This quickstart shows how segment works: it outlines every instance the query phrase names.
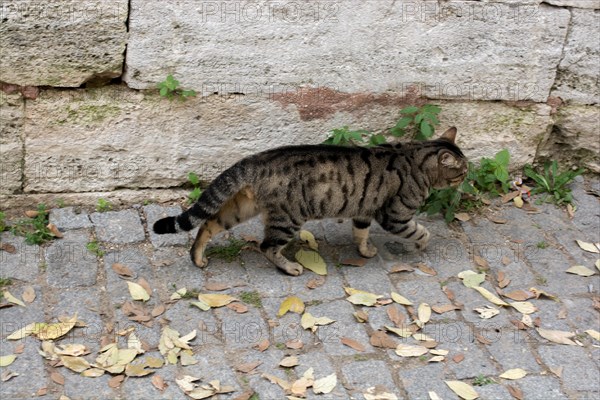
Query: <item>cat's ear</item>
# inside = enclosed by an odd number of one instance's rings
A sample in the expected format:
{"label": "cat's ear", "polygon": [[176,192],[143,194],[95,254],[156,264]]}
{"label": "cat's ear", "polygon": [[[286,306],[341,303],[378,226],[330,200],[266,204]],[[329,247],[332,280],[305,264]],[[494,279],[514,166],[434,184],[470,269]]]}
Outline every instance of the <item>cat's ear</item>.
{"label": "cat's ear", "polygon": [[439,160],[440,160],[440,164],[446,167],[454,167],[458,165],[458,160],[454,154],[450,152],[446,151],[441,154]]}
{"label": "cat's ear", "polygon": [[456,127],[452,127],[450,128],[444,132],[440,138],[452,142],[450,143],[455,143],[455,140],[457,131]]}

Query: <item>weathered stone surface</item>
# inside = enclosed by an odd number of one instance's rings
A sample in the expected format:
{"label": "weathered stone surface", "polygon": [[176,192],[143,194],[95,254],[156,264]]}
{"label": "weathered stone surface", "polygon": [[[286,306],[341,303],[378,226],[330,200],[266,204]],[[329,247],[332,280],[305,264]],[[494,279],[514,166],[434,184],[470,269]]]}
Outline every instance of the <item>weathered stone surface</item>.
{"label": "weathered stone surface", "polygon": [[144,240],[145,236],[144,230],[140,220],[137,210],[124,210],[115,212],[97,212],[90,215],[91,220],[94,224],[98,240],[103,241],[121,244],[138,242]]}
{"label": "weathered stone surface", "polygon": [[[172,72],[182,85],[206,93],[277,93],[289,91],[301,86],[330,87],[347,93],[401,91],[414,84],[429,98],[496,99],[545,101],[554,80],[555,68],[561,58],[561,47],[568,28],[568,10],[542,5],[526,10],[518,9],[518,17],[510,4],[500,3],[492,5],[473,2],[458,2],[442,5],[430,3],[412,3],[374,0],[366,1],[292,3],[279,5],[241,1],[233,4],[180,2],[166,5],[161,1],[132,1],[129,23],[130,35],[127,54],[125,80],[133,88],[152,88]],[[401,42],[401,51],[393,52],[385,49],[397,48]],[[243,31],[244,40],[238,40]]]}
{"label": "weathered stone surface", "polygon": [[88,0],[75,3],[63,0],[48,2],[9,0],[2,3],[1,8],[3,19],[0,29],[0,51],[3,55],[0,71],[0,81],[21,85],[45,86],[77,87],[86,82],[97,80],[106,81],[121,75],[127,35],[127,0],[118,0],[107,2],[96,0]]}
{"label": "weathered stone surface", "polygon": [[[25,344],[24,352],[18,356],[14,363],[7,368],[2,368],[2,372],[9,370],[19,375],[6,382],[0,383],[0,397],[4,399],[30,399],[34,397],[36,392],[40,389],[47,386],[47,377],[44,359],[38,354],[39,344],[39,340],[29,337],[17,343]],[[2,345],[2,355],[13,354],[13,349],[18,344],[13,344],[3,340]]]}
{"label": "weathered stone surface", "polygon": [[39,273],[39,266],[42,259],[42,254],[38,245],[30,245],[26,243],[24,238],[7,233],[0,233],[1,242],[14,246],[16,251],[15,253],[10,253],[4,250],[0,251],[0,277],[8,279],[16,279],[30,282],[35,281]]}
{"label": "weathered stone surface", "polygon": [[472,160],[476,160],[482,157],[492,158],[499,151],[504,148],[508,149],[511,157],[510,168],[519,171],[524,164],[533,162],[538,144],[550,130],[552,123],[552,119],[550,115],[550,107],[544,104],[535,104],[521,108],[499,103],[491,103],[479,102],[475,103],[457,102],[447,103],[441,102],[442,111],[440,115],[443,123],[438,131],[443,132],[448,126],[456,126],[458,130],[457,137],[457,142],[465,154]]}
{"label": "weathered stone surface", "polygon": [[545,364],[554,368],[562,366],[564,367],[562,378],[563,378],[563,388],[570,390],[593,391],[600,392],[600,371],[591,358],[585,349],[575,346],[555,346],[540,346],[538,350],[541,357]]}
{"label": "weathered stone surface", "polygon": [[91,286],[95,284],[98,266],[96,256],[87,250],[86,246],[89,241],[89,234],[87,230],[77,230],[64,232],[64,238],[54,242],[47,248],[45,256],[47,267],[47,278],[48,284],[55,287],[64,288],[79,286]]}
{"label": "weathered stone surface", "polygon": [[346,364],[342,369],[342,373],[348,384],[346,388],[354,394],[363,393],[369,388],[380,385],[384,388],[386,392],[393,393],[399,395],[398,390],[389,371],[385,368],[385,364],[381,361],[377,360],[366,360],[364,361],[358,361]]}
{"label": "weathered stone surface", "polygon": [[570,166],[585,167],[596,173],[600,173],[600,142],[597,135],[600,130],[600,106],[573,105],[560,108],[553,129],[545,139],[536,158],[537,162],[542,163],[547,160],[558,160],[562,166]]}
{"label": "weathered stone surface", "polygon": [[147,223],[149,236],[152,243],[155,247],[159,247],[171,245],[183,245],[187,243],[189,238],[187,232],[182,232],[170,235],[157,235],[152,228],[155,222],[160,219],[169,216],[174,216],[178,215],[182,212],[181,207],[177,206],[169,207],[163,207],[156,204],[152,204],[144,207],[143,208]]}
{"label": "weathered stone surface", "polygon": [[586,104],[600,104],[600,72],[598,68],[600,61],[600,33],[599,29],[600,21],[600,13],[589,10],[573,9],[571,13],[571,19],[569,33],[563,51],[564,55],[559,65],[555,87],[551,94],[570,102]]}
{"label": "weathered stone surface", "polygon": [[577,8],[600,9],[600,3],[596,0],[543,0],[543,2],[556,6],[573,7]]}
{"label": "weathered stone surface", "polygon": [[49,214],[49,222],[55,225],[60,230],[66,230],[87,228],[91,228],[93,225],[87,213],[85,212],[78,212],[72,207],[62,208],[52,209]]}
{"label": "weathered stone surface", "polygon": [[22,182],[23,139],[22,134],[24,115],[24,102],[22,98],[19,94],[8,95],[0,90],[0,194],[10,194],[20,191]]}

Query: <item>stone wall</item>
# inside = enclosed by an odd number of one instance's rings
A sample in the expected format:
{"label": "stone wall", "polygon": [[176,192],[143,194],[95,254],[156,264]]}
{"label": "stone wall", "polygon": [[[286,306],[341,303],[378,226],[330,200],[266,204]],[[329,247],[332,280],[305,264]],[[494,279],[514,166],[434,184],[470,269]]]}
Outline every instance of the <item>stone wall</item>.
{"label": "stone wall", "polygon": [[[156,0],[66,1],[7,0],[0,2],[0,80],[2,84],[0,94],[0,194],[5,197],[45,193],[82,193],[126,189],[171,188],[180,186],[192,170],[208,181],[243,156],[279,145],[322,142],[329,130],[343,125],[383,132],[395,123],[400,107],[427,102],[442,105],[441,129],[455,124],[459,130],[459,143],[470,158],[490,157],[503,148],[510,149],[515,170],[528,163],[554,158],[600,173],[600,81],[600,0],[570,0],[400,1],[396,0],[250,1],[160,1]],[[198,96],[185,102],[162,99],[155,88],[170,73],[187,89],[198,91]]]}

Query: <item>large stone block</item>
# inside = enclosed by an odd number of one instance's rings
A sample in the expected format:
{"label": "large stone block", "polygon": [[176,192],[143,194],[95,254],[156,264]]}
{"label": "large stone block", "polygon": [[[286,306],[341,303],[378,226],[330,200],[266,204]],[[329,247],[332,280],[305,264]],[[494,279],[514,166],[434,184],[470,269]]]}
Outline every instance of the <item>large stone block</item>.
{"label": "large stone block", "polygon": [[185,86],[206,94],[227,93],[285,92],[298,87],[329,87],[345,93],[401,91],[416,85],[428,98],[546,101],[554,80],[569,22],[569,10],[530,2],[518,6],[507,1],[493,2],[453,1],[449,2],[410,2],[386,0],[356,0],[333,2],[271,2],[267,1],[195,2],[188,0],[167,3],[156,0],[132,0],[129,23],[130,33],[124,79],[133,88],[152,88],[171,73]]}
{"label": "large stone block", "polygon": [[0,195],[11,194],[17,192],[21,189],[23,150],[23,134],[24,102],[20,94],[6,94],[0,90]]}
{"label": "large stone block", "polygon": [[563,51],[564,55],[560,62],[555,85],[551,95],[560,97],[564,100],[577,103],[588,104],[600,104],[600,12],[589,10],[573,9],[569,32]]}
{"label": "large stone block", "polygon": [[600,9],[600,2],[597,0],[542,0],[546,3],[557,6],[573,7],[578,8],[596,9]]}
{"label": "large stone block", "polygon": [[[301,98],[297,103],[278,102],[266,97],[239,96],[215,96],[194,98],[184,102],[165,100],[154,93],[133,91],[120,86],[110,86],[98,90],[42,91],[37,100],[28,103],[25,128],[25,192],[76,192],[113,190],[117,188],[159,188],[179,186],[186,181],[188,172],[194,171],[205,181],[212,180],[225,169],[245,156],[282,145],[320,143],[331,129],[347,125],[351,128],[382,132],[395,124],[402,101],[381,102],[378,96],[362,98],[357,104],[345,97],[334,101],[325,97],[305,104]],[[475,102],[440,102],[443,110],[441,115],[443,128],[454,124],[459,129],[459,142],[469,158],[490,157],[505,146],[510,149],[515,167],[532,161],[539,140],[550,124],[549,106],[541,105],[519,108],[499,103]],[[315,111],[316,115],[303,113],[307,108]]]}
{"label": "large stone block", "polygon": [[1,22],[0,27],[0,81],[21,85],[75,87],[92,80],[108,80],[121,75],[127,36],[128,0],[113,0],[109,1],[91,0],[74,1],[58,0],[42,2],[34,0],[5,0],[0,5]]}
{"label": "large stone block", "polygon": [[544,140],[536,159],[537,162],[543,162],[547,160],[555,159],[565,165],[583,167],[587,167],[591,172],[600,173],[600,141],[599,137],[600,127],[600,106],[573,105],[560,108],[556,117],[556,124]]}

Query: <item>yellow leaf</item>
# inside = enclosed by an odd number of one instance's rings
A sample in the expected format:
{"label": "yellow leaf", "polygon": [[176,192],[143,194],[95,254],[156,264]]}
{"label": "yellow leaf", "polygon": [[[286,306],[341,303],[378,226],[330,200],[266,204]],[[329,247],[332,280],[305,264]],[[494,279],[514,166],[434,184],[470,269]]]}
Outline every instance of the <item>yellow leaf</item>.
{"label": "yellow leaf", "polygon": [[229,295],[223,294],[198,294],[198,300],[207,304],[211,307],[221,307],[226,305],[234,301],[239,300]]}
{"label": "yellow leaf", "polygon": [[580,265],[575,265],[577,266],[573,266],[566,270],[567,273],[575,274],[581,276],[587,277],[591,276],[595,274],[595,271],[592,270],[584,266]]}
{"label": "yellow leaf", "polygon": [[204,311],[206,311],[210,309],[211,308],[209,305],[202,301],[196,301],[198,302],[192,301],[190,304],[199,308]]}
{"label": "yellow leaf", "polygon": [[600,341],[600,332],[599,332],[595,330],[589,329],[591,330],[586,330],[585,333],[586,333],[594,339],[598,341]]}
{"label": "yellow leaf", "polygon": [[320,317],[316,318],[306,311],[302,316],[301,321],[301,326],[305,329],[310,329],[314,332],[317,328],[317,326],[330,324],[336,321],[330,319],[326,317]]}
{"label": "yellow leaf", "polygon": [[281,317],[289,311],[300,314],[304,313],[305,306],[302,300],[295,296],[290,296],[285,299],[281,304],[277,315]]}
{"label": "yellow leaf", "polygon": [[503,306],[509,306],[509,304],[505,302],[490,292],[486,289],[482,287],[473,287],[473,289],[477,290],[481,295],[491,302],[496,305]]}
{"label": "yellow leaf", "polygon": [[304,267],[314,272],[319,275],[327,275],[327,271],[326,264],[322,257],[316,251],[299,250],[295,255],[296,260]]}
{"label": "yellow leaf", "polygon": [[441,399],[437,393],[433,391],[428,391],[428,393],[430,400],[441,400]]}
{"label": "yellow leaf", "polygon": [[577,344],[570,339],[576,335],[573,333],[564,331],[550,330],[542,328],[537,328],[537,331],[542,337],[555,343],[570,345],[575,345]]}
{"label": "yellow leaf", "polygon": [[517,369],[510,369],[505,372],[499,376],[500,378],[513,380],[520,379],[526,376],[527,372],[524,370],[520,368],[515,368]]}
{"label": "yellow leaf", "polygon": [[170,297],[171,300],[178,300],[182,298],[182,296],[186,295],[187,293],[187,289],[185,288],[181,288],[172,294]]}
{"label": "yellow leaf", "polygon": [[194,365],[198,363],[198,360],[193,356],[193,352],[190,350],[185,350],[180,353],[180,361],[182,366]]}
{"label": "yellow leaf", "polygon": [[135,300],[148,301],[150,297],[148,293],[142,286],[138,284],[133,282],[127,281],[128,286],[131,297]]}
{"label": "yellow leaf", "polygon": [[290,368],[299,365],[299,361],[297,357],[295,356],[287,356],[289,357],[285,357],[280,361],[279,366]]}
{"label": "yellow leaf", "polygon": [[142,364],[128,364],[125,368],[125,375],[128,376],[139,377],[148,375],[154,372],[154,370],[146,369],[146,365]]}
{"label": "yellow leaf", "polygon": [[531,292],[536,296],[536,299],[539,299],[540,296],[544,296],[549,298],[555,301],[559,301],[558,297],[555,296],[550,294],[543,290],[535,288],[536,287],[532,287],[528,290]]}
{"label": "yellow leaf", "polygon": [[9,340],[19,340],[24,338],[25,337],[36,333],[38,329],[41,324],[37,323],[30,323],[24,327],[14,332],[6,338]]}
{"label": "yellow leaf", "polygon": [[423,324],[427,323],[430,319],[431,315],[431,307],[426,303],[422,303],[418,306],[418,310],[417,312],[418,318]]}
{"label": "yellow leaf", "polygon": [[263,373],[261,376],[268,380],[272,383],[274,383],[280,386],[283,390],[287,391],[291,389],[291,383],[274,375]]}
{"label": "yellow leaf", "polygon": [[28,303],[32,303],[35,299],[36,298],[36,294],[34,288],[31,286],[26,286],[24,289],[22,296],[23,300]]}
{"label": "yellow leaf", "polygon": [[353,294],[346,299],[354,305],[374,306],[376,304],[378,299],[382,297],[381,295],[376,295],[372,293],[363,292],[361,293],[357,293]]}
{"label": "yellow leaf", "polygon": [[595,264],[596,268],[600,271],[600,259],[596,260]]}
{"label": "yellow leaf", "polygon": [[8,366],[14,362],[17,356],[14,354],[10,354],[12,355],[1,356],[0,359],[0,367],[4,367]]}
{"label": "yellow leaf", "polygon": [[330,393],[334,389],[337,384],[337,378],[335,372],[323,378],[315,380],[313,384],[313,390],[315,394],[326,394]]}
{"label": "yellow leaf", "polygon": [[576,240],[576,241],[580,248],[588,252],[596,253],[600,253],[600,251],[596,245],[592,243],[586,242],[580,240]]}
{"label": "yellow leaf", "polygon": [[520,195],[514,198],[513,197],[513,201],[516,207],[521,208],[523,207],[524,203]]}
{"label": "yellow leaf", "polygon": [[428,352],[434,355],[445,356],[449,354],[449,350],[441,349],[432,349]]}
{"label": "yellow leaf", "polygon": [[60,358],[64,366],[76,372],[80,373],[91,367],[88,361],[81,357],[72,356],[68,356],[63,355]]}
{"label": "yellow leaf", "polygon": [[395,292],[391,292],[391,298],[397,303],[403,305],[409,305],[409,306],[413,304],[412,302],[403,296]]}
{"label": "yellow leaf", "polygon": [[443,381],[448,385],[450,389],[460,397],[465,400],[473,400],[479,397],[478,393],[474,390],[472,386],[460,381]]}
{"label": "yellow leaf", "polygon": [[314,235],[310,232],[306,230],[301,230],[299,235],[301,240],[307,243],[308,243],[309,247],[314,250],[318,250],[318,244],[315,239]]}
{"label": "yellow leaf", "polygon": [[102,376],[105,372],[103,369],[95,368],[91,368],[82,372],[81,375],[87,377],[91,377],[93,378]]}
{"label": "yellow leaf", "polygon": [[445,360],[445,357],[441,355],[438,355],[433,357],[426,361],[429,362],[440,362]]}
{"label": "yellow leaf", "polygon": [[458,276],[462,281],[465,286],[471,288],[477,287],[485,281],[485,273],[478,273],[470,270],[466,270],[459,273]]}
{"label": "yellow leaf", "polygon": [[134,359],[138,354],[137,350],[135,349],[119,349],[118,351],[118,355],[116,364],[119,365],[124,365],[128,364],[134,360]]}
{"label": "yellow leaf", "polygon": [[44,324],[36,330],[38,331],[34,333],[39,339],[44,340],[51,340],[59,338],[67,333],[76,325],[77,321],[77,314],[75,316],[65,321],[51,324]]}
{"label": "yellow leaf", "polygon": [[3,292],[3,296],[8,302],[24,307],[26,307],[24,303],[11,294],[8,290],[4,290]]}
{"label": "yellow leaf", "polygon": [[397,355],[404,357],[418,357],[427,353],[430,350],[423,346],[399,344],[395,351]]}
{"label": "yellow leaf", "polygon": [[422,341],[433,341],[435,340],[431,337],[422,333],[415,333],[412,335],[415,340]]}
{"label": "yellow leaf", "polygon": [[537,309],[531,302],[525,302],[513,302],[509,304],[518,311],[523,314],[531,314],[538,310]]}
{"label": "yellow leaf", "polygon": [[401,337],[406,338],[412,336],[413,332],[407,328],[397,328],[386,326],[385,325],[385,329],[394,333]]}

